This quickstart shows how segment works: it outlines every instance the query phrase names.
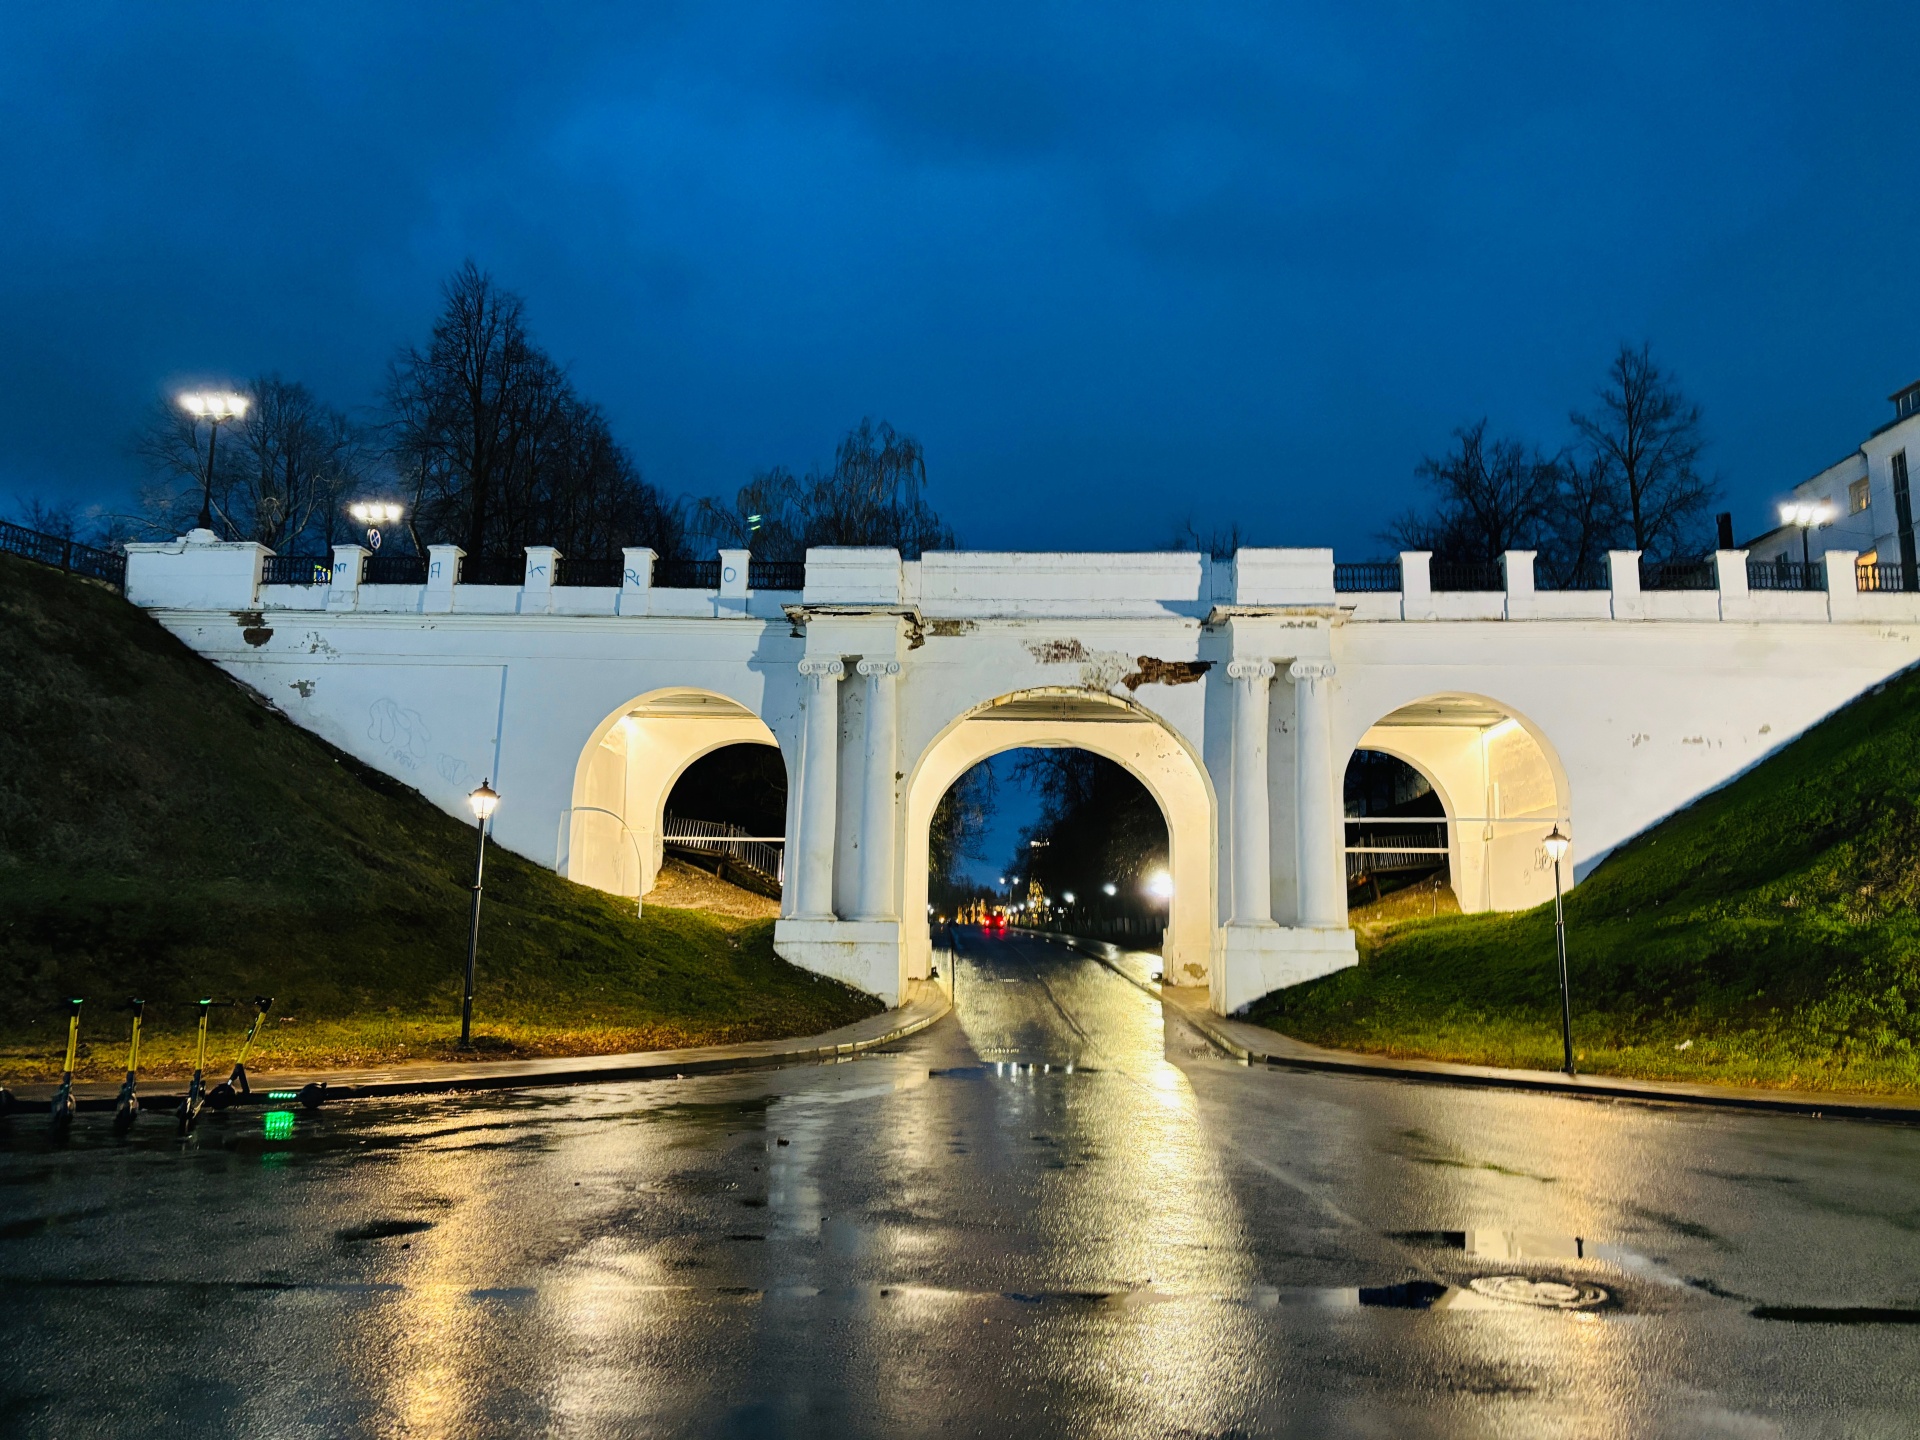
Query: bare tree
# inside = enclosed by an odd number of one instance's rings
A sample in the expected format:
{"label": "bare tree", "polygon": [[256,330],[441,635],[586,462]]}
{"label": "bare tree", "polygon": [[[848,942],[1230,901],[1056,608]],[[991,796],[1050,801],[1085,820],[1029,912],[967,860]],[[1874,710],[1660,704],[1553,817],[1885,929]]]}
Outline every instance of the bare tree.
{"label": "bare tree", "polygon": [[386,439],[395,474],[412,493],[415,543],[443,539],[459,543],[471,554],[511,551],[529,544],[553,544],[575,557],[607,556],[627,543],[648,543],[665,555],[678,555],[682,545],[682,510],[645,482],[631,458],[613,437],[602,410],[579,397],[564,371],[531,338],[525,326],[524,302],[469,261],[443,287],[445,306],[426,349],[405,348],[389,370]]}
{"label": "bare tree", "polygon": [[837,446],[834,468],[798,479],[781,466],[760,473],[728,503],[705,498],[696,505],[694,526],[705,538],[746,547],[768,559],[800,559],[809,545],[888,546],[915,560],[926,550],[952,546],[954,532],[927,503],[924,452],[919,440],[895,431],[890,424],[863,419]]}
{"label": "bare tree", "polygon": [[1643,343],[1637,350],[1623,343],[1611,365],[1609,383],[1598,392],[1599,408],[1589,413],[1574,412],[1570,418],[1588,452],[1590,464],[1598,461],[1632,547],[1659,558],[1670,558],[1693,547],[1718,487],[1697,469],[1705,444],[1700,406],[1686,399],[1675,381],[1651,359],[1650,347]]}
{"label": "bare tree", "polygon": [[1171,548],[1176,551],[1192,551],[1218,558],[1230,558],[1247,542],[1240,525],[1237,521],[1224,526],[1214,526],[1204,532],[1199,529],[1193,517],[1191,513],[1175,528],[1171,541]]}
{"label": "bare tree", "polygon": [[1435,505],[1430,513],[1410,511],[1393,521],[1381,538],[1405,550],[1428,550],[1443,561],[1464,563],[1496,561],[1508,549],[1540,549],[1549,536],[1563,475],[1560,462],[1515,438],[1487,438],[1488,420],[1455,431],[1455,448],[1443,457],[1426,457],[1415,472],[1435,490]]}

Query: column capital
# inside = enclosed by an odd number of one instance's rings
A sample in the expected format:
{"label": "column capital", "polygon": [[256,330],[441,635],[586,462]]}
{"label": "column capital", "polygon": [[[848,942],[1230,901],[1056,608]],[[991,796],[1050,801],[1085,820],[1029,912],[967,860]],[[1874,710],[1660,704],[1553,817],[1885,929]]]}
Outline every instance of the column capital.
{"label": "column capital", "polygon": [[1275,664],[1271,661],[1262,659],[1241,659],[1230,662],[1227,668],[1228,676],[1235,680],[1271,680],[1277,673]]}
{"label": "column capital", "polygon": [[857,669],[859,674],[866,677],[895,675],[900,672],[901,666],[898,660],[870,658],[864,658],[858,662]]}
{"label": "column capital", "polygon": [[1336,667],[1331,661],[1303,660],[1295,660],[1288,668],[1288,677],[1297,683],[1309,683],[1332,679],[1336,673]]}
{"label": "column capital", "polygon": [[838,659],[810,658],[799,662],[799,672],[805,676],[838,680],[845,675],[844,663]]}

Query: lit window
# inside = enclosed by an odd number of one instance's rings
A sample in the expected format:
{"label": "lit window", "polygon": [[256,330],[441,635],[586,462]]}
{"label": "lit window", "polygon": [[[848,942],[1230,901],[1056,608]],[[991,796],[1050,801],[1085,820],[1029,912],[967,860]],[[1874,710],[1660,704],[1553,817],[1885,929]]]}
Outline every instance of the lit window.
{"label": "lit window", "polygon": [[1848,488],[1848,514],[1857,514],[1868,509],[1870,505],[1870,481],[1864,477],[1851,483]]}

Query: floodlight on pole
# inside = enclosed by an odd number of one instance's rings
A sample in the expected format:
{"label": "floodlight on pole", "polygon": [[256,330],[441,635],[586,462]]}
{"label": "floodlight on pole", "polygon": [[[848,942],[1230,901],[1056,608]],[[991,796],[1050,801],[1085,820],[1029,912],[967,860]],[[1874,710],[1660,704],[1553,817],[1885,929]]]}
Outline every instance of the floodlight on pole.
{"label": "floodlight on pole", "polygon": [[366,527],[369,548],[377,551],[381,544],[381,532],[378,526],[397,524],[404,515],[404,508],[396,502],[355,502],[348,507],[349,514],[357,522]]}
{"label": "floodlight on pole", "polygon": [[1837,508],[1828,500],[1783,503],[1779,508],[1782,524],[1800,528],[1803,542],[1803,564],[1810,564],[1810,546],[1809,535],[1812,528],[1829,524],[1838,516]]}
{"label": "floodlight on pole", "polygon": [[211,502],[211,486],[214,473],[218,429],[221,424],[243,417],[250,403],[248,397],[237,392],[221,391],[184,392],[176,398],[183,410],[196,422],[203,420],[209,424],[209,447],[203,478],[203,501],[198,520],[198,528],[211,531],[212,527]]}
{"label": "floodlight on pole", "polygon": [[482,784],[468,795],[468,803],[476,818],[477,846],[475,876],[472,888],[469,942],[466,960],[460,1041],[458,1047],[464,1050],[471,1048],[471,1026],[475,984],[478,933],[481,910],[486,828],[500,801],[500,795],[490,786],[490,780],[483,780]]}

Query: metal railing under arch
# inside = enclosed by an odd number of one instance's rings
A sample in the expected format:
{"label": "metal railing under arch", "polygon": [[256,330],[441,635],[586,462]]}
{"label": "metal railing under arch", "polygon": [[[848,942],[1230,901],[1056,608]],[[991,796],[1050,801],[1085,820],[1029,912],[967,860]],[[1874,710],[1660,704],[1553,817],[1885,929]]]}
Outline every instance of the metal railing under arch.
{"label": "metal railing under arch", "polygon": [[556,837],[556,853],[559,871],[564,874],[571,870],[572,848],[572,821],[576,814],[587,813],[603,815],[616,821],[631,847],[636,867],[636,919],[643,914],[643,901],[639,890],[645,883],[646,868],[637,838],[620,814],[602,807],[584,805],[568,807],[560,816]]}

